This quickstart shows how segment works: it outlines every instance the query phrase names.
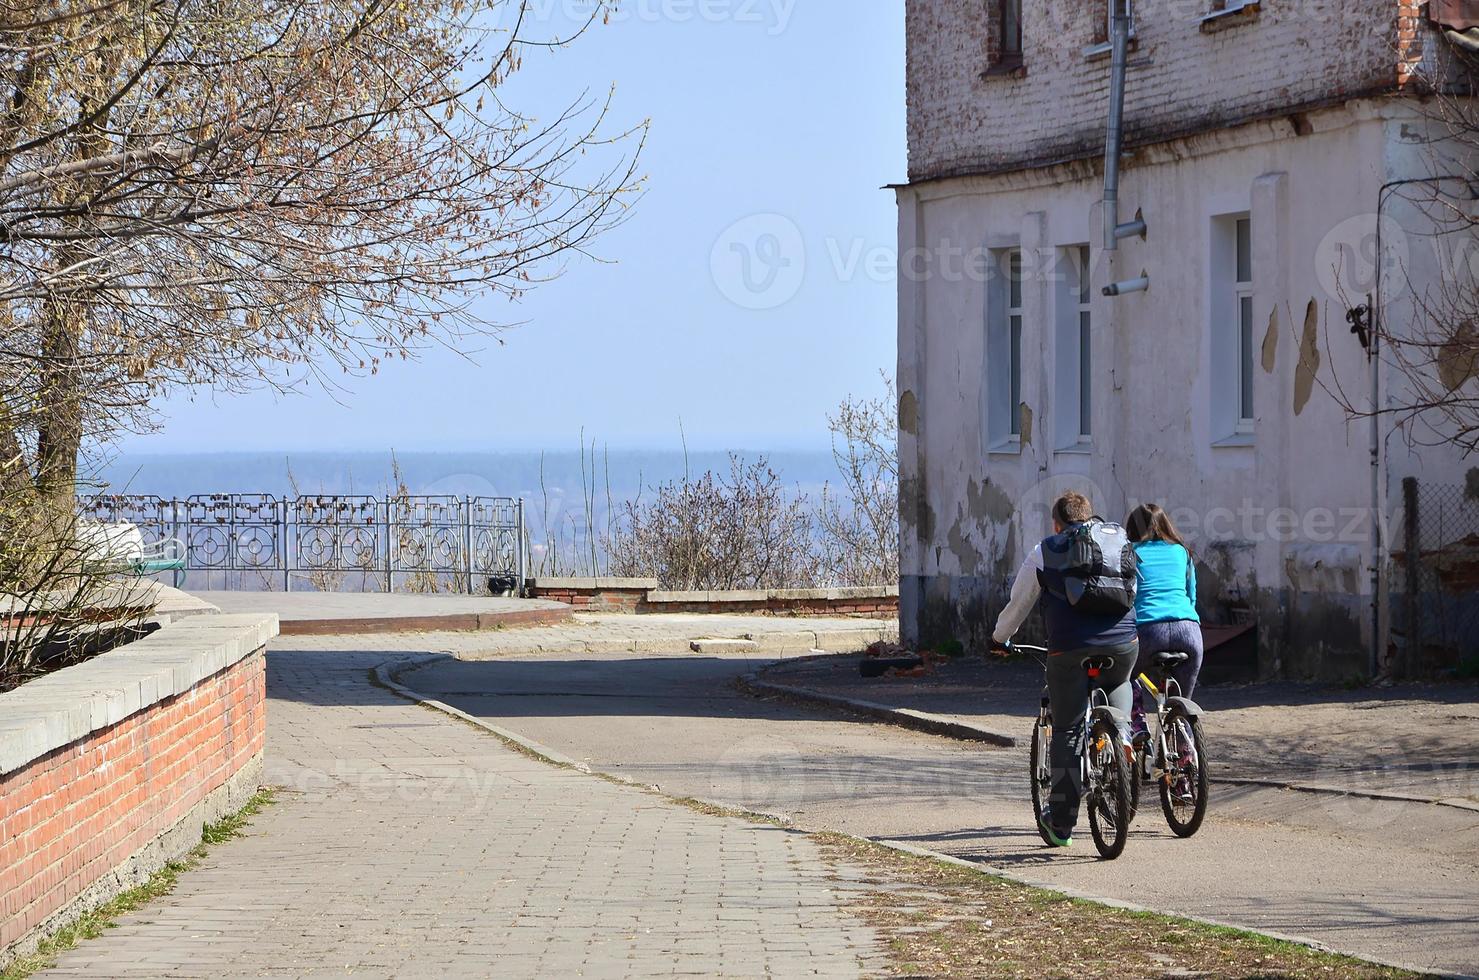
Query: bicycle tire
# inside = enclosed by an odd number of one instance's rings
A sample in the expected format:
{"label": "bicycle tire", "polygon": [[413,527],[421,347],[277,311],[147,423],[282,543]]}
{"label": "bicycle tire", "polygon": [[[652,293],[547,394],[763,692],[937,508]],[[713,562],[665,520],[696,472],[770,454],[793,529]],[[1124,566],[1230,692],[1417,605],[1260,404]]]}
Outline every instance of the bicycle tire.
{"label": "bicycle tire", "polygon": [[1124,849],[1133,812],[1130,803],[1129,769],[1124,742],[1117,725],[1102,718],[1094,723],[1089,743],[1091,755],[1091,772],[1096,785],[1087,799],[1091,832],[1101,858],[1112,860],[1120,856]]}
{"label": "bicycle tire", "polygon": [[1051,735],[1051,728],[1043,725],[1041,717],[1034,724],[1031,744],[1029,776],[1030,776],[1033,811],[1033,824],[1044,844],[1052,844],[1041,823],[1040,816],[1050,793],[1051,773],[1049,758],[1049,747]]}
{"label": "bicycle tire", "polygon": [[1148,742],[1146,747],[1140,751],[1131,750],[1131,763],[1129,767],[1130,803],[1132,815],[1138,814],[1141,802],[1142,790],[1142,773],[1141,768],[1143,754],[1149,750]]}
{"label": "bicycle tire", "polygon": [[[1178,837],[1189,838],[1199,830],[1206,814],[1209,791],[1208,765],[1199,718],[1176,707],[1167,715],[1167,731],[1171,733],[1172,749],[1178,752],[1178,760],[1166,760],[1166,774],[1160,782],[1160,793],[1163,813],[1172,832]],[[1190,806],[1172,797],[1173,765],[1176,771],[1184,771],[1194,797]],[[1190,738],[1195,759],[1194,768],[1184,768],[1180,761],[1183,725]]]}

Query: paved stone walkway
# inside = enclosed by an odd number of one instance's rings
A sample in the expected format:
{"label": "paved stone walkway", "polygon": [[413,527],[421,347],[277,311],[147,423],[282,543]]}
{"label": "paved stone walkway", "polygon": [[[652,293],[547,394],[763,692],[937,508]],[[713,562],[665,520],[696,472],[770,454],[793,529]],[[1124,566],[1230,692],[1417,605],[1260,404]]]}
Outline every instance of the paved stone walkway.
{"label": "paved stone walkway", "polygon": [[[1348,792],[1394,794],[1479,809],[1479,687],[1473,684],[1421,685],[1355,689],[1308,683],[1271,683],[1200,686],[1195,698],[1208,712],[1203,724],[1211,750],[1214,778],[1275,781]],[[785,661],[761,672],[764,679],[817,692],[932,713],[1026,740],[1042,689],[1042,669],[1034,662],[1001,663],[970,657],[944,664],[923,678],[861,679],[856,655]]]}
{"label": "paved stone walkway", "polygon": [[435,652],[490,639],[446,634],[344,639],[300,638],[276,642],[270,651],[268,779],[283,788],[278,802],[255,819],[246,838],[221,846],[169,896],[124,919],[118,928],[62,956],[56,968],[40,976],[108,977],[337,976],[853,976],[881,968],[883,952],[874,933],[845,909],[861,872],[828,864],[806,837],[774,827],[703,815],[643,791],[533,761],[469,725],[412,704],[368,683],[367,671],[401,651]]}

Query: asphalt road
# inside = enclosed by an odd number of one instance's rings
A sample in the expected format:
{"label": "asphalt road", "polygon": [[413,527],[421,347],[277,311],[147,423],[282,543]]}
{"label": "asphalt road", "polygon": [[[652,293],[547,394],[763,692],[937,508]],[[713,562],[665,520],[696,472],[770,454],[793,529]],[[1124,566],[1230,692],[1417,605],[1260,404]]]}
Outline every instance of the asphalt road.
{"label": "asphalt road", "polygon": [[[1039,883],[1171,911],[1316,939],[1336,949],[1428,970],[1479,975],[1479,814],[1436,806],[1215,786],[1210,816],[1199,835],[1185,842],[1172,837],[1154,805],[1142,811],[1122,859],[1099,861],[1084,824],[1067,852],[1045,849],[1033,829],[1027,793],[1025,750],[990,748],[737,693],[732,681],[764,661],[685,654],[550,657],[471,662],[448,660],[405,674],[402,681],[422,693],[499,724],[603,771],[658,785],[666,794],[704,798],[789,815],[799,827],[899,840],[1003,868]],[[1035,704],[1024,704],[1020,728],[1027,734]]]}

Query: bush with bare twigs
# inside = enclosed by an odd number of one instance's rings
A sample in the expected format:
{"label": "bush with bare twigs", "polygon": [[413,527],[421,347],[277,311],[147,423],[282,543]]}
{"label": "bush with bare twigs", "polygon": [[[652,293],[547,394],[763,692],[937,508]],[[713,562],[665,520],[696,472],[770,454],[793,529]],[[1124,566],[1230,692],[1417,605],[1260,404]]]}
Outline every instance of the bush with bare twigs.
{"label": "bush with bare twigs", "polygon": [[805,587],[816,583],[816,566],[812,538],[813,520],[804,495],[791,495],[763,457],[750,464],[732,454],[728,474],[705,473],[696,478],[686,477],[654,487],[655,500],[626,502],[611,539],[610,570],[615,575],[656,577],[665,588],[681,590],[714,590]]}

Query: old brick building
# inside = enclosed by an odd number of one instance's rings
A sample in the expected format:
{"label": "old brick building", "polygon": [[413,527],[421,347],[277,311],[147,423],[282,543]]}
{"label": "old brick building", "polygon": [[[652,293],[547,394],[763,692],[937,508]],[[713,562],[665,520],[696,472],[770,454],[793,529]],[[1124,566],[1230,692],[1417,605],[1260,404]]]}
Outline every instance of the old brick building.
{"label": "old brick building", "polygon": [[[1366,673],[1393,645],[1388,577],[1404,476],[1462,485],[1465,467],[1455,450],[1410,448],[1384,424],[1349,414],[1382,380],[1347,321],[1348,310],[1373,303],[1387,325],[1407,317],[1405,285],[1440,275],[1425,207],[1388,190],[1474,166],[1465,147],[1445,140],[1420,83],[1448,72],[1451,43],[1416,0],[1142,0],[1134,4],[1121,199],[1127,216],[1143,212],[1149,233],[1104,252],[1099,235],[1109,64],[1106,0],[907,0],[909,182],[897,189],[900,218],[899,362],[902,547],[901,614],[906,637],[927,641],[948,633],[980,645],[1025,547],[1046,531],[1045,505],[1066,486],[1087,487],[1104,516],[1118,520],[1139,500],[1161,501],[1194,536],[1207,621],[1256,622],[1263,672],[1341,676]],[[1144,274],[1149,290],[1109,299],[1101,287]]]}

